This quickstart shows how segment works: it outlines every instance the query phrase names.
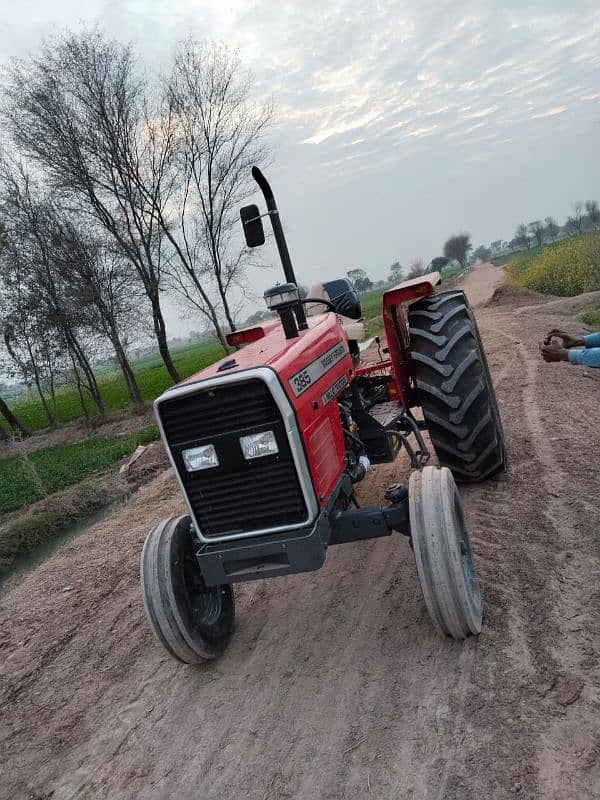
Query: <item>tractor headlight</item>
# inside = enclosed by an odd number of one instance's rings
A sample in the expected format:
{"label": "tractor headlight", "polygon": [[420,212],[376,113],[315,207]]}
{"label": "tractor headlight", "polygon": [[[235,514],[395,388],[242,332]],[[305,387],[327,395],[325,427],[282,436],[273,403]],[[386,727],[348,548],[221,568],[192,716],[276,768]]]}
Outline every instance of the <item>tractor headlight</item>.
{"label": "tractor headlight", "polygon": [[274,432],[270,430],[246,436],[240,437],[240,443],[245,460],[249,460],[255,458],[277,454],[279,451]]}
{"label": "tractor headlight", "polygon": [[219,460],[215,448],[213,444],[209,444],[185,450],[182,453],[183,460],[187,471],[191,472],[203,470],[219,466]]}

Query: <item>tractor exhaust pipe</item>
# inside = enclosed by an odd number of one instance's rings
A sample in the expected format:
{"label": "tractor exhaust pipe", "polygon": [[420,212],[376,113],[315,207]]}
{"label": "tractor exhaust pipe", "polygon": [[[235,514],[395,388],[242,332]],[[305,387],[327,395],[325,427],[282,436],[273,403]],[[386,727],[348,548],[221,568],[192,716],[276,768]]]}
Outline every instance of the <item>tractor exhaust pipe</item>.
{"label": "tractor exhaust pipe", "polygon": [[[254,166],[252,169],[252,176],[259,186],[264,197],[278,250],[282,264],[286,281],[293,284],[297,284],[295,275],[283,229],[280,220],[279,213],[271,187],[266,178],[258,167]],[[304,307],[299,301],[294,307],[295,316],[300,330],[306,330],[308,327]]]}

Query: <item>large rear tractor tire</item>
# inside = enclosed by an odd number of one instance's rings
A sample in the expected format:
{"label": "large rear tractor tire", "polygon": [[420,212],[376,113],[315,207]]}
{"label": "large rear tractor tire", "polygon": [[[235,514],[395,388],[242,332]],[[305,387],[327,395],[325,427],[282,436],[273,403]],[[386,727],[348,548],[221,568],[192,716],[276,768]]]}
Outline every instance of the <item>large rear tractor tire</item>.
{"label": "large rear tractor tire", "polygon": [[505,452],[503,430],[492,381],[476,322],[464,293],[457,290],[439,293],[414,303],[409,308],[408,313],[412,359],[419,400],[432,442],[440,463],[451,469],[458,482],[477,482],[505,468]]}
{"label": "large rear tractor tire", "polygon": [[153,528],[146,538],[141,557],[141,587],[145,610],[154,634],[172,657],[186,664],[196,664],[213,659],[222,654],[229,642],[234,628],[235,608],[233,590],[229,585],[208,588],[204,583],[196,557],[189,515],[164,520]]}
{"label": "large rear tractor tire", "polygon": [[427,466],[421,471],[412,472],[409,485],[409,508],[411,531],[411,539],[420,584],[429,614],[436,628],[443,635],[459,640],[480,632],[482,627],[482,599],[457,487],[449,469]]}

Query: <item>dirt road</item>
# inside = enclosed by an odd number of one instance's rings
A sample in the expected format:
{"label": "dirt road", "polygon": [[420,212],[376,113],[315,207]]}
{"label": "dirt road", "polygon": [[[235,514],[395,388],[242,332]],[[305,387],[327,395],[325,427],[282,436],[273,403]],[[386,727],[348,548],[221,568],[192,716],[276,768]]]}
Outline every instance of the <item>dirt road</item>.
{"label": "dirt road", "polygon": [[[428,622],[408,544],[400,536],[333,549],[320,573],[245,585],[238,590],[238,629],[232,645],[222,661],[198,670],[179,665],[164,655],[145,624],[138,587],[138,558],[148,527],[182,507],[170,475],[164,474],[145,487],[125,509],[71,543],[0,599],[0,798],[120,798],[222,800],[353,799],[502,800],[512,796],[550,800],[600,798],[600,518],[598,498],[600,376],[566,364],[546,365],[539,360],[535,343],[555,318],[513,313],[520,300],[506,293],[493,305],[476,309],[507,433],[510,464],[505,476],[462,491],[486,603],[484,634],[463,644],[438,638]],[[384,486],[406,475],[406,462],[374,469],[360,488],[363,501],[379,500]],[[467,290],[484,303],[499,273],[483,268],[467,276]]]}

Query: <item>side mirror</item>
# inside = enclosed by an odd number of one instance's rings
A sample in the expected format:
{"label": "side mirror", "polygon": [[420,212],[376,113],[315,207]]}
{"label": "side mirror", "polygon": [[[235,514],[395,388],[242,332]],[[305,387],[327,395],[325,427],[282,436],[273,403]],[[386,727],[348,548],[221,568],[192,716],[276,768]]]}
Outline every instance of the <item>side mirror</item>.
{"label": "side mirror", "polygon": [[257,205],[249,205],[240,209],[240,215],[244,231],[245,240],[248,247],[253,248],[265,244],[265,234],[259,209]]}

